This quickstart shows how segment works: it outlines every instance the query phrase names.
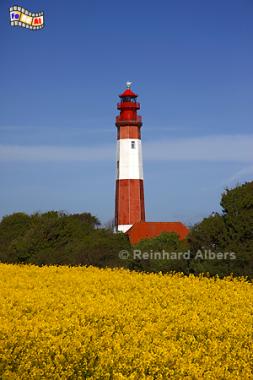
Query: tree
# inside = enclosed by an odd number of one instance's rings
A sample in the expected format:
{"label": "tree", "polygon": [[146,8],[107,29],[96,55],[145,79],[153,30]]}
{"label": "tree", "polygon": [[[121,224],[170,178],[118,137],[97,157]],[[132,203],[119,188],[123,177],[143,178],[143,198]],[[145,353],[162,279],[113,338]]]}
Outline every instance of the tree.
{"label": "tree", "polygon": [[17,258],[16,257],[16,252],[14,248],[13,250],[13,245],[21,239],[24,235],[31,225],[31,218],[27,214],[19,212],[14,214],[3,217],[3,218],[0,224],[0,260],[7,262],[16,262]]}
{"label": "tree", "polygon": [[191,245],[191,249],[194,251],[198,251],[200,249],[211,249],[216,251],[225,249],[226,243],[226,228],[225,224],[224,219],[221,215],[217,213],[213,213],[213,214],[206,218],[204,218],[202,222],[192,227],[190,235],[188,239]]}
{"label": "tree", "polygon": [[213,214],[192,228],[189,237],[189,242],[191,250],[195,252],[199,249],[208,249],[214,252],[234,252],[236,255],[236,260],[208,261],[195,264],[195,270],[199,271],[201,267],[205,271],[209,271],[213,274],[217,273],[223,275],[227,275],[232,272],[238,275],[244,275],[253,276],[253,182],[249,182],[232,189],[226,189],[221,198],[222,214]]}

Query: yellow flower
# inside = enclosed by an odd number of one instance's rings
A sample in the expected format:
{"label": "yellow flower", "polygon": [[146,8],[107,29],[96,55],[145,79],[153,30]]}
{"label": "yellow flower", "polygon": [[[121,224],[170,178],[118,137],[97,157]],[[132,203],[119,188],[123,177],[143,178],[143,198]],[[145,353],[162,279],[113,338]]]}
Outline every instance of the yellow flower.
{"label": "yellow flower", "polygon": [[253,291],[251,283],[242,278],[238,279],[230,277],[223,279],[191,276],[187,277],[180,274],[143,274],[121,269],[99,269],[91,267],[43,267],[10,265],[0,264],[0,378],[4,380],[49,379],[139,380],[186,379],[253,379],[252,365],[253,359]]}

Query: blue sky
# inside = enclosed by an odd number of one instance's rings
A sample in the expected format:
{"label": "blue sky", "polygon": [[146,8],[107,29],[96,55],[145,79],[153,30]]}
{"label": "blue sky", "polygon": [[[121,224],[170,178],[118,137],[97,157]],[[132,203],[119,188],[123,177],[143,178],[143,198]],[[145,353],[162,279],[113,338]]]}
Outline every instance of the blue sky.
{"label": "blue sky", "polygon": [[[219,211],[220,195],[225,187],[253,179],[253,91],[253,4],[251,0],[190,0],[136,1],[130,0],[126,3],[117,1],[32,1],[20,0],[20,4],[4,0],[0,4],[1,73],[0,92],[0,217],[15,211],[35,212],[53,209],[71,212],[89,211],[105,222],[112,218],[114,213],[115,149],[116,129],[114,125],[118,95],[124,88],[127,80],[134,81],[133,88],[139,95],[144,123],[142,131],[143,137],[146,214],[149,221],[169,221],[180,220],[186,223],[193,223],[214,211]],[[33,12],[45,11],[45,30],[35,32],[10,26],[8,10],[11,5],[20,5]]]}

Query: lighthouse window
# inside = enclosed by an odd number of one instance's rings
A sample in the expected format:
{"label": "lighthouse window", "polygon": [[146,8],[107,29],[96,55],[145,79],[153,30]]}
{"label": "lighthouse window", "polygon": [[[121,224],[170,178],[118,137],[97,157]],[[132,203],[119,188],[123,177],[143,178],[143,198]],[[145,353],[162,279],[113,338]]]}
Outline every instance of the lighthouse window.
{"label": "lighthouse window", "polygon": [[135,149],[135,141],[131,141],[131,148],[134,149]]}

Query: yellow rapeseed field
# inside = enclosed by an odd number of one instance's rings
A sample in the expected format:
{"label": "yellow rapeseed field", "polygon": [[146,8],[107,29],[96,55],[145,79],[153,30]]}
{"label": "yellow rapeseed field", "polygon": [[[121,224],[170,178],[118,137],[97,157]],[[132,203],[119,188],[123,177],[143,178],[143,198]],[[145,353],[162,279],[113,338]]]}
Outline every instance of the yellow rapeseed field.
{"label": "yellow rapeseed field", "polygon": [[15,379],[60,379],[142,380],[140,379],[253,379],[253,293],[252,284],[242,279],[218,279],[192,276],[187,277],[180,274],[168,275],[135,273],[120,269],[115,270],[78,267],[74,268],[62,267],[44,267],[8,265],[0,264],[1,297],[0,302],[0,378],[4,380]]}

